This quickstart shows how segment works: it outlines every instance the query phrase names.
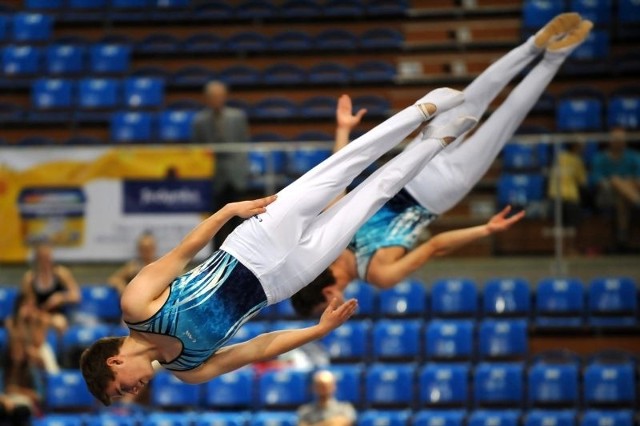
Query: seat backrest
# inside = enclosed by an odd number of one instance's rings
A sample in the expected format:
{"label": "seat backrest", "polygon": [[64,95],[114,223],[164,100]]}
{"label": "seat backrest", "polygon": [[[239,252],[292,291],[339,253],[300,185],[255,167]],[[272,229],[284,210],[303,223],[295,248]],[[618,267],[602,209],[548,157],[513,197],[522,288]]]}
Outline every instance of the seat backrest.
{"label": "seat backrest", "polygon": [[640,96],[616,96],[609,99],[608,110],[608,124],[609,128],[620,126],[630,129],[638,129],[640,126]]}
{"label": "seat backrest", "polygon": [[529,313],[531,304],[530,286],[527,280],[520,278],[495,278],[486,281],[483,291],[483,310],[485,315],[508,316],[525,316]]}
{"label": "seat backrest", "polygon": [[634,423],[632,410],[608,410],[604,411],[600,410],[585,410],[581,419],[580,426],[632,426]]}
{"label": "seat backrest", "polygon": [[72,409],[76,408],[89,409],[93,408],[95,404],[95,400],[89,391],[79,370],[61,370],[59,373],[47,375],[46,380],[45,404],[47,408],[51,410]]}
{"label": "seat backrest", "polygon": [[411,416],[411,411],[407,410],[366,410],[358,415],[356,426],[408,426],[408,423]]}
{"label": "seat backrest", "polygon": [[519,358],[525,356],[528,350],[527,321],[518,319],[514,320],[500,320],[484,319],[480,324],[478,329],[479,349],[479,356],[485,359],[512,358]]}
{"label": "seat backrest", "polygon": [[474,410],[468,418],[467,426],[517,426],[519,423],[519,419],[520,415],[519,411],[513,410]]}
{"label": "seat backrest", "polygon": [[589,34],[584,42],[573,51],[572,58],[579,60],[597,60],[608,59],[610,52],[610,39],[608,30],[592,30]]}
{"label": "seat backrest", "polygon": [[371,322],[367,320],[354,320],[346,323],[331,332],[322,339],[322,341],[332,359],[357,359],[365,357],[370,353],[371,335]]}
{"label": "seat backrest", "polygon": [[111,44],[95,44],[90,48],[89,57],[90,61],[89,62],[90,70],[95,73],[124,73],[129,70],[131,57],[131,47],[127,45]]}
{"label": "seat backrest", "polygon": [[119,82],[115,79],[99,78],[86,78],[79,81],[78,86],[78,104],[80,108],[90,109],[93,108],[111,108],[118,105],[121,99]]}
{"label": "seat backrest", "polygon": [[563,0],[525,0],[523,7],[523,24],[525,28],[534,29],[538,30],[557,15],[565,11],[565,5]]}
{"label": "seat backrest", "polygon": [[270,411],[266,412],[262,411],[257,411],[251,418],[249,422],[249,426],[297,426],[297,416],[295,412],[278,412]]}
{"label": "seat backrest", "polygon": [[250,417],[247,413],[235,412],[202,412],[197,414],[193,424],[196,426],[208,426],[212,425],[219,426],[246,426]]}
{"label": "seat backrest", "polygon": [[578,365],[569,363],[554,363],[538,362],[531,366],[528,372],[528,397],[530,405],[541,407],[547,406],[552,407],[573,407],[578,403],[579,393],[578,381],[579,379],[579,370]]}
{"label": "seat backrest", "polygon": [[296,407],[306,402],[310,399],[309,391],[310,385],[310,373],[307,371],[303,371],[287,369],[288,370],[268,371],[262,374],[258,380],[258,402],[260,406],[265,408],[290,407]]}
{"label": "seat backrest", "polygon": [[150,386],[150,395],[151,403],[155,406],[166,408],[195,407],[199,404],[200,400],[202,387],[199,385],[188,384],[181,381],[171,373],[167,371],[158,371],[155,375]]}
{"label": "seat backrest", "polygon": [[253,369],[247,368],[234,371],[215,378],[206,383],[204,389],[204,402],[207,407],[221,407],[238,409],[243,408],[253,408],[256,400],[255,388],[256,390],[256,374]]}
{"label": "seat backrest", "polygon": [[462,363],[451,364],[439,363],[429,363],[424,366],[419,373],[418,380],[420,404],[451,406],[463,406],[467,405],[469,384],[469,365]]}
{"label": "seat backrest", "polygon": [[336,392],[335,396],[338,401],[347,401],[358,406],[363,402],[364,396],[363,398],[362,386],[365,368],[363,364],[336,364],[326,368],[334,375],[336,382]]}
{"label": "seat backrest", "polygon": [[190,141],[192,137],[192,122],[196,113],[192,110],[165,110],[160,113],[159,123],[158,136],[161,141]]}
{"label": "seat backrest", "polygon": [[500,207],[508,205],[519,207],[523,207],[532,202],[543,200],[545,196],[544,185],[544,178],[542,174],[518,174],[502,173],[498,180],[497,193],[498,203]]}
{"label": "seat backrest", "polygon": [[365,387],[366,401],[374,406],[406,405],[413,402],[415,382],[415,366],[411,364],[372,364],[367,370],[365,374]]}
{"label": "seat backrest", "polygon": [[599,99],[591,98],[567,98],[559,100],[556,112],[556,123],[558,130],[563,131],[590,130],[600,130],[602,127],[602,105]]}
{"label": "seat backrest", "polygon": [[370,49],[399,48],[401,47],[404,41],[404,35],[399,31],[392,28],[384,28],[372,28],[360,34],[359,39],[359,45],[364,48]]}
{"label": "seat backrest", "polygon": [[373,331],[373,355],[378,359],[411,358],[417,357],[421,351],[421,323],[417,320],[389,320],[383,319],[378,321],[374,324]]}
{"label": "seat backrest", "polygon": [[71,74],[83,72],[85,68],[85,60],[84,62],[85,51],[84,47],[70,44],[62,44],[60,45],[53,45],[48,47],[46,53],[46,59],[45,68],[48,74]]}
{"label": "seat backrest", "polygon": [[630,362],[615,364],[593,362],[585,368],[584,375],[583,398],[585,403],[588,407],[607,406],[611,405],[630,406],[634,405],[636,397],[635,368],[634,364]]}
{"label": "seat backrest", "polygon": [[121,319],[120,297],[116,289],[107,285],[94,285],[90,286],[81,286],[81,301],[76,311],[86,317],[94,317],[101,321],[108,321],[115,322]]}
{"label": "seat backrest", "polygon": [[7,317],[12,314],[14,306],[15,301],[18,295],[18,288],[5,286],[0,286],[0,321],[4,322]]}
{"label": "seat backrest", "polygon": [[111,137],[114,142],[146,142],[150,140],[152,135],[152,113],[142,112],[118,111],[113,114],[111,122]]}
{"label": "seat backrest", "polygon": [[638,291],[635,283],[632,278],[624,277],[611,277],[607,278],[596,278],[591,281],[589,285],[588,302],[588,308],[591,313],[622,315],[637,314],[638,306]]}
{"label": "seat backrest", "polygon": [[527,413],[522,426],[576,426],[576,412],[572,410],[555,411],[545,410],[532,410]]}
{"label": "seat backrest", "polygon": [[422,316],[426,313],[427,299],[427,292],[424,284],[415,280],[411,280],[407,279],[397,284],[393,287],[379,293],[380,313],[386,316],[403,316],[418,315]]}
{"label": "seat backrest", "polygon": [[474,317],[478,310],[478,296],[475,283],[469,279],[461,278],[463,279],[444,279],[436,281],[431,290],[431,311],[434,317],[445,316],[455,316]]}
{"label": "seat backrest", "polygon": [[355,298],[358,302],[358,308],[357,315],[375,315],[378,311],[378,301],[379,293],[375,287],[361,280],[356,280],[349,283],[349,284],[344,291],[344,295],[345,299]]}
{"label": "seat backrest", "polygon": [[322,31],[315,36],[315,43],[316,48],[326,50],[351,50],[356,48],[358,41],[357,35],[350,31],[345,29],[329,29]]}
{"label": "seat backrest", "polygon": [[474,332],[474,323],[469,320],[432,320],[428,325],[426,329],[426,357],[433,359],[469,359],[473,356],[475,347]]}
{"label": "seat backrest", "polygon": [[20,46],[5,46],[2,52],[2,70],[5,75],[25,75],[34,74],[38,72],[40,68],[40,50],[36,47],[25,45]]}
{"label": "seat backrest", "polygon": [[52,18],[48,15],[36,13],[18,12],[13,16],[13,40],[20,42],[29,42],[46,41],[51,37],[53,22]]}
{"label": "seat backrest", "polygon": [[124,80],[124,104],[130,108],[143,107],[160,106],[164,100],[164,80],[156,77],[131,77]]}
{"label": "seat backrest", "polygon": [[523,365],[520,363],[492,363],[482,362],[476,365],[474,373],[474,402],[479,406],[509,406],[518,407],[523,404],[524,386]]}
{"label": "seat backrest", "polygon": [[585,307],[584,288],[584,284],[577,279],[546,278],[540,281],[536,287],[536,310],[538,314],[553,315],[554,313],[581,314]]}
{"label": "seat backrest", "polygon": [[590,21],[597,25],[605,25],[610,23],[612,14],[612,4],[611,0],[571,0],[569,9],[580,14],[581,17]]}

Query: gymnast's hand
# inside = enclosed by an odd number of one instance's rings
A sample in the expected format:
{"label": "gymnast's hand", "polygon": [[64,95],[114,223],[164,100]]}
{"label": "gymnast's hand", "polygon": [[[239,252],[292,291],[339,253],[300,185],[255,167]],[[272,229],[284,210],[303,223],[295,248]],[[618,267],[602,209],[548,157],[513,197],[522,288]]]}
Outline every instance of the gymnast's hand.
{"label": "gymnast's hand", "polygon": [[352,103],[351,98],[347,95],[343,93],[338,100],[336,112],[336,119],[338,127],[346,129],[351,130],[360,123],[362,117],[367,111],[365,108],[361,109],[353,116],[352,109]]}
{"label": "gymnast's hand", "polygon": [[323,313],[319,321],[318,325],[323,328],[326,333],[327,333],[338,327],[348,320],[357,310],[358,304],[356,299],[351,299],[341,304],[337,298],[334,298],[329,304]]}
{"label": "gymnast's hand", "polygon": [[266,207],[270,204],[275,201],[277,197],[276,195],[270,196],[258,199],[231,203],[228,205],[233,209],[232,211],[234,215],[246,219],[256,215],[261,214],[266,212]]}
{"label": "gymnast's hand", "polygon": [[489,221],[486,226],[490,233],[501,232],[506,230],[512,225],[520,220],[526,215],[524,210],[508,218],[505,218],[511,210],[511,206],[506,206],[503,210],[492,217]]}

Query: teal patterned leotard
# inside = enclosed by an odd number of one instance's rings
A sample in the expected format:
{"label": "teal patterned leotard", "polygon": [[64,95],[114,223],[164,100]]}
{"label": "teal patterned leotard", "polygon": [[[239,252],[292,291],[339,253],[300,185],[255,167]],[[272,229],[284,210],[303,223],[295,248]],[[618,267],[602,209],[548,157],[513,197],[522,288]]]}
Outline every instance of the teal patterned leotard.
{"label": "teal patterned leotard", "polygon": [[140,332],[160,334],[175,337],[182,342],[183,348],[179,356],[162,365],[169,370],[182,371],[196,368],[209,358],[233,336],[240,326],[258,313],[268,302],[258,278],[235,258],[226,252],[219,250],[204,262],[188,272],[176,278],[169,286],[170,294],[161,309],[145,321],[127,324],[130,329]]}
{"label": "teal patterned leotard", "polygon": [[351,241],[348,247],[356,256],[358,274],[361,279],[366,280],[368,267],[374,254],[380,249],[386,247],[399,246],[409,250],[415,246],[417,239],[421,233],[437,216],[419,204],[408,192],[403,189],[391,199],[360,228]]}

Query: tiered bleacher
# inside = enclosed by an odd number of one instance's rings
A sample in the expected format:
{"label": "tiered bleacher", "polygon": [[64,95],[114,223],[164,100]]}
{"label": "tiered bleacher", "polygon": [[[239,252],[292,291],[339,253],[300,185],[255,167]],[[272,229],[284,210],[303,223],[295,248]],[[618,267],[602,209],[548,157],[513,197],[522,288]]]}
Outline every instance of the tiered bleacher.
{"label": "tiered bleacher", "polygon": [[[618,332],[636,339],[640,329],[639,293],[635,281],[624,277],[608,277],[584,283],[574,279],[546,278],[535,286],[521,278],[492,279],[485,283],[460,278],[435,281],[428,292],[426,284],[410,279],[389,290],[379,291],[364,282],[352,282],[346,295],[360,299],[360,309],[356,317],[326,336],[321,342],[333,362],[330,368],[338,378],[338,398],[352,402],[360,411],[358,425],[366,424],[370,416],[387,418],[400,426],[446,422],[456,425],[479,423],[484,425],[529,423],[587,425],[587,421],[607,422],[610,417],[631,426],[638,406],[638,354],[592,348],[582,355],[568,350],[548,350],[532,353],[529,341],[548,334],[593,336]],[[83,301],[73,314],[77,321],[59,340],[52,331],[48,339],[65,369],[47,378],[44,404],[48,414],[40,423],[48,425],[74,425],[79,417],[82,425],[133,424],[149,425],[177,421],[186,425],[215,419],[223,425],[252,425],[265,416],[270,424],[295,424],[295,407],[310,400],[310,370],[283,369],[259,371],[249,367],[217,378],[200,386],[181,383],[167,372],[160,372],[150,383],[150,405],[129,419],[112,412],[98,410],[98,403],[91,397],[77,368],[80,352],[100,336],[128,334],[119,321],[119,304],[115,289],[103,285],[83,286]],[[266,331],[304,326],[312,322],[296,318],[289,301],[269,307],[240,329],[230,343],[247,340]],[[10,312],[16,290],[2,288],[0,295],[2,318]]]}

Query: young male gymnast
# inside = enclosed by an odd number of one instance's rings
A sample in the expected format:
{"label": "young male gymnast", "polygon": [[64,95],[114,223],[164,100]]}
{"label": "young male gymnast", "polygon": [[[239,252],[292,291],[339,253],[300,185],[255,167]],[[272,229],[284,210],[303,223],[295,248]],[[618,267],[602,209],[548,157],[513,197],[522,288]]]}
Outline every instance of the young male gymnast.
{"label": "young male gymnast", "polygon": [[[347,320],[355,312],[357,301],[332,301],[316,325],[307,328],[266,333],[241,344],[223,346],[239,327],[266,306],[288,298],[314,279],[342,252],[360,226],[401,189],[438,153],[478,121],[472,117],[457,117],[436,127],[427,126],[422,132],[423,139],[387,163],[330,208],[326,208],[366,167],[403,140],[426,121],[462,103],[463,93],[452,89],[442,88],[433,91],[362,136],[308,172],[274,196],[255,200],[228,204],[197,226],[170,252],[143,268],[125,289],[121,301],[123,317],[130,330],[130,336],[100,339],[84,352],[80,361],[82,373],[92,394],[107,406],[115,398],[126,393],[137,393],[153,376],[153,362],[157,361],[181,380],[190,383],[200,383],[248,364],[271,358],[323,336]],[[187,273],[181,273],[196,254],[207,245],[223,224],[235,215],[247,219],[238,226],[211,257]]]}
{"label": "young male gymnast", "polygon": [[[433,220],[456,205],[484,175],[504,145],[512,136],[569,54],[585,40],[592,26],[591,22],[582,20],[577,13],[566,13],[557,16],[535,35],[490,66],[464,90],[464,103],[435,118],[432,123],[444,123],[453,116],[466,115],[481,117],[490,103],[504,88],[507,84],[541,53],[545,52],[542,59],[517,86],[485,123],[466,139],[460,138],[447,149],[426,164],[422,171],[358,230],[350,244],[322,274],[292,297],[293,308],[300,314],[306,316],[322,311],[333,297],[342,300],[343,289],[353,280],[360,278],[380,289],[392,287],[417,270],[432,258],[447,254],[477,239],[505,230],[523,217],[524,212],[508,217],[510,206],[494,216],[484,225],[441,233],[421,244],[416,245],[417,238]],[[350,131],[360,120],[364,111],[352,115],[350,98],[344,96],[339,99],[337,112],[336,151],[347,145]],[[413,148],[414,140],[406,149]]]}

